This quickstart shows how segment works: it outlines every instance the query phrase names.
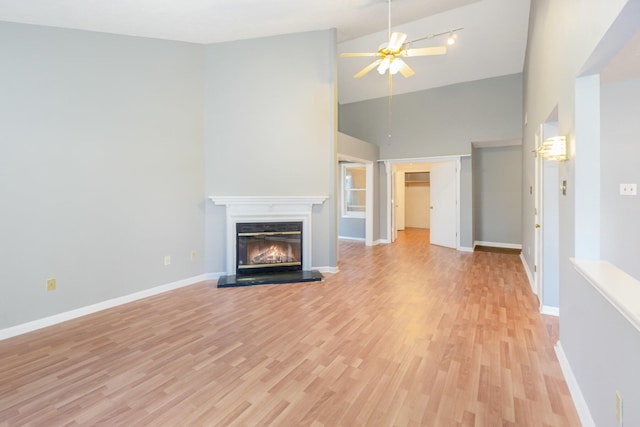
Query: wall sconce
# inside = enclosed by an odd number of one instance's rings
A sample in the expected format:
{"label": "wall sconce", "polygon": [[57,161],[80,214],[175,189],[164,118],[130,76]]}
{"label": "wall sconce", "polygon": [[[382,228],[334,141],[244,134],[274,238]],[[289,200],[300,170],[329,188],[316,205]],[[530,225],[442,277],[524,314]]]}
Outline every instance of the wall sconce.
{"label": "wall sconce", "polygon": [[546,160],[563,161],[568,160],[567,149],[566,136],[557,136],[545,139],[541,145],[537,148],[537,152]]}

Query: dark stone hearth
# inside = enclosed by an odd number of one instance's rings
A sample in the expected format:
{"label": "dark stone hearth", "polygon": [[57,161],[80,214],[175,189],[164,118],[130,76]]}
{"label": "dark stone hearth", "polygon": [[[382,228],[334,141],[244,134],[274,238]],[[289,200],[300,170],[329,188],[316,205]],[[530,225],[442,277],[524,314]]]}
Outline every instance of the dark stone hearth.
{"label": "dark stone hearth", "polygon": [[298,283],[303,282],[323,281],[323,276],[318,270],[304,271],[299,271],[281,272],[275,273],[251,275],[230,275],[222,276],[218,279],[217,286],[219,288],[247,286],[273,284]]}

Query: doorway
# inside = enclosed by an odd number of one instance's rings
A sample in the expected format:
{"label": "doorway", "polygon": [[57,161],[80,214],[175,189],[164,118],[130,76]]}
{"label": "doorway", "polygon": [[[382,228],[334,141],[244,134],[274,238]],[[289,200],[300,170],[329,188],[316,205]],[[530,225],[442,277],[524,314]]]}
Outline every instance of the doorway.
{"label": "doorway", "polygon": [[394,166],[394,202],[395,233],[397,238],[397,231],[401,231],[407,228],[411,228],[430,229],[430,163],[412,163],[408,164],[400,164]]}
{"label": "doorway", "polygon": [[[414,226],[430,229],[430,244],[459,249],[459,242],[460,214],[459,210],[460,178],[460,159],[456,157],[417,159],[397,161],[384,161],[387,173],[387,220],[389,242],[396,241],[398,230],[402,231],[407,226]],[[413,197],[420,193],[417,200],[407,199]],[[407,216],[410,216],[410,225],[407,222]]]}

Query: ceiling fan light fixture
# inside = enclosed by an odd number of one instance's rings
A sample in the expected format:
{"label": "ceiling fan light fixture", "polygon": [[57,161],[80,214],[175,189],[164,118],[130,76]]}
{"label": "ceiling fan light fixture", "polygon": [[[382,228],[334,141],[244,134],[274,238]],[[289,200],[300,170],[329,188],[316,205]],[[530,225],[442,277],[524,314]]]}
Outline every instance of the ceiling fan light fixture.
{"label": "ceiling fan light fixture", "polygon": [[[401,59],[401,57],[429,56],[446,54],[447,50],[446,45],[453,45],[456,41],[457,37],[456,32],[462,30],[463,27],[453,29],[413,40],[407,42],[407,34],[399,32],[391,32],[391,0],[387,0],[388,6],[388,41],[381,44],[376,52],[360,53],[342,53],[340,57],[376,57],[378,58],[353,76],[358,79],[376,68],[380,75],[384,75],[388,71],[390,76],[399,72],[403,77],[407,78],[412,76],[416,73],[410,66]],[[447,35],[445,45],[417,48],[412,47],[414,42]]]}
{"label": "ceiling fan light fixture", "polygon": [[390,68],[392,61],[392,57],[388,55],[384,58],[378,67],[377,70],[380,75],[386,74],[384,73]]}
{"label": "ceiling fan light fixture", "polygon": [[405,62],[398,58],[394,58],[391,62],[389,68],[389,72],[393,75],[394,75],[399,72]]}

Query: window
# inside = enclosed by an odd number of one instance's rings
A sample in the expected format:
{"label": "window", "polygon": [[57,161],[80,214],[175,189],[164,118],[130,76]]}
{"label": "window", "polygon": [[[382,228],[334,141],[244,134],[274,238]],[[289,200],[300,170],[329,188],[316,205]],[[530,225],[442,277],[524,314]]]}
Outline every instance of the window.
{"label": "window", "polygon": [[365,218],[366,202],[366,170],[365,165],[353,163],[343,163],[342,166],[342,217]]}

